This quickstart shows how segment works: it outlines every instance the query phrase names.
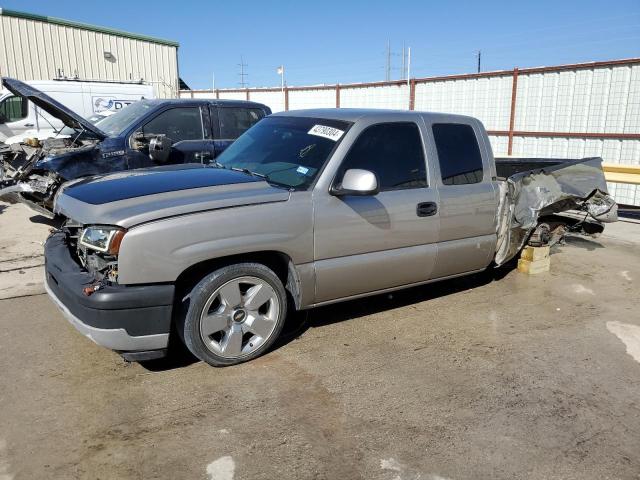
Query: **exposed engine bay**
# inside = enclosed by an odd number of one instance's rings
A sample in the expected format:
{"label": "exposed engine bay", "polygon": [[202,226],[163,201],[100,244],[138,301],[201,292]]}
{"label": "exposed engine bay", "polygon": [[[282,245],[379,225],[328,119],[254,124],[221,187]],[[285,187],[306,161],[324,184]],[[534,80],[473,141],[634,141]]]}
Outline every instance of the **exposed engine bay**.
{"label": "exposed engine bay", "polygon": [[50,157],[63,157],[84,152],[89,155],[99,141],[95,139],[79,139],[77,135],[75,138],[55,138],[43,140],[34,139],[27,139],[21,143],[9,145],[0,145],[0,198],[6,197],[10,200],[21,201],[43,214],[47,216],[52,216],[51,211],[55,194],[60,186],[66,179],[49,168],[48,161]]}

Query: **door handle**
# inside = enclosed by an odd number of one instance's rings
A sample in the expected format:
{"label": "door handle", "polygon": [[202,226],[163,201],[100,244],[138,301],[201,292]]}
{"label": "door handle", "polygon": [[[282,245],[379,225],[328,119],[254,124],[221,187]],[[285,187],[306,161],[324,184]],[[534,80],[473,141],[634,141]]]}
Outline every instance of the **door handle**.
{"label": "door handle", "polygon": [[418,204],[416,210],[417,216],[421,217],[434,216],[437,212],[437,204],[434,202],[424,202]]}
{"label": "door handle", "polygon": [[204,151],[200,152],[196,152],[194,156],[196,160],[201,161],[199,162],[204,163],[208,164],[209,162],[213,157],[212,153],[207,151]]}
{"label": "door handle", "polygon": [[32,123],[26,123],[25,122],[24,127],[32,127],[35,125]]}

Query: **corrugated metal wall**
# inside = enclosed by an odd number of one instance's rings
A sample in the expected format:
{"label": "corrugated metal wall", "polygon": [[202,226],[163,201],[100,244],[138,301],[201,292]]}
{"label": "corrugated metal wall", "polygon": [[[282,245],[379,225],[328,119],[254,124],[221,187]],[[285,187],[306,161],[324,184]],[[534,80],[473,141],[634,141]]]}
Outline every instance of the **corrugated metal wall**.
{"label": "corrugated metal wall", "polygon": [[509,126],[512,80],[511,76],[506,75],[486,78],[474,78],[436,81],[425,83],[417,83],[415,93],[415,109],[423,111],[436,111],[468,115],[481,119],[488,130],[507,130]]}
{"label": "corrugated metal wall", "polygon": [[[170,42],[82,24],[6,10],[0,10],[0,75],[13,77],[22,80],[48,80],[56,78],[60,75],[90,80],[105,80],[128,81],[141,79],[153,85],[158,97],[176,97],[178,89],[177,43]],[[106,60],[103,52],[112,52],[113,60]]]}
{"label": "corrugated metal wall", "polygon": [[[335,89],[317,89],[303,90],[299,90],[289,91],[289,109],[325,108],[332,108],[336,106],[336,94]],[[252,99],[257,98],[252,95]]]}
{"label": "corrugated metal wall", "polygon": [[[270,91],[252,91],[250,94],[250,100],[265,104],[271,106],[273,111],[280,111],[285,110],[285,99],[282,91],[278,90],[274,90]],[[229,98],[223,95],[219,98]],[[316,101],[320,103],[319,97]],[[296,108],[303,108],[301,107],[293,107]]]}
{"label": "corrugated metal wall", "polygon": [[[357,107],[424,110],[470,115],[481,119],[489,133],[495,155],[534,156],[569,158],[601,156],[606,163],[640,165],[640,58],[551,67],[535,68],[412,80],[408,86],[406,82],[386,82],[315,87],[294,87],[286,89],[285,94],[276,89],[217,90],[218,98],[247,98],[267,104],[275,112],[285,109],[284,95],[287,99],[288,109],[324,107]],[[610,191],[621,204],[640,205],[640,186],[610,183]],[[182,96],[203,96],[203,91],[183,91]]]}
{"label": "corrugated metal wall", "polygon": [[407,109],[409,100],[409,88],[405,83],[398,85],[375,85],[352,88],[342,88],[340,92],[340,106],[346,108],[372,108],[395,109]]}
{"label": "corrugated metal wall", "polygon": [[[601,156],[605,162],[615,164],[640,165],[640,138],[626,138],[616,134],[640,134],[640,62],[575,70],[548,71],[518,74],[517,95],[512,153],[516,156],[545,156],[565,158],[575,158],[591,156]],[[634,185],[618,184],[609,184],[610,191],[621,204],[640,205],[640,188]],[[577,138],[562,133],[570,133],[580,137],[580,133],[601,134],[611,134],[600,138],[591,137]],[[503,136],[501,144],[493,146],[498,154],[507,153]],[[536,136],[529,133],[525,136],[518,136],[518,132],[545,132],[546,136]]]}

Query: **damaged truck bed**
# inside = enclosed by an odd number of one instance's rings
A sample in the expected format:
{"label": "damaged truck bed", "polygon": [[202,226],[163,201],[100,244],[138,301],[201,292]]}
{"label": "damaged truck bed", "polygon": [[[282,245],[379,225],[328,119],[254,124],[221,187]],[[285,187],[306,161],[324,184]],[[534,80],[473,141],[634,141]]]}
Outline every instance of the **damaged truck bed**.
{"label": "damaged truck bed", "polygon": [[552,244],[560,240],[566,231],[594,234],[602,232],[604,228],[603,223],[617,221],[617,204],[608,194],[600,156],[580,159],[514,158],[495,158],[498,185],[500,190],[500,201],[498,211],[498,241],[496,249],[495,264],[500,265],[514,257],[527,242],[534,245]]}

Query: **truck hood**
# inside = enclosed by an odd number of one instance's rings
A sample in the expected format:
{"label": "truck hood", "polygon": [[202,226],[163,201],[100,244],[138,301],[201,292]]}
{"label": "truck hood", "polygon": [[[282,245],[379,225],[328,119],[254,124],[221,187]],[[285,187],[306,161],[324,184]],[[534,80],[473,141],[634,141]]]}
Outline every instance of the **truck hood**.
{"label": "truck hood", "polygon": [[84,130],[89,132],[97,138],[101,140],[107,137],[105,133],[90,122],[55,100],[39,90],[27,84],[12,78],[2,78],[2,85],[15,95],[26,98],[39,107],[60,120],[67,126],[76,129]]}
{"label": "truck hood", "polygon": [[289,191],[274,187],[259,178],[240,172],[197,165],[177,165],[137,170],[69,182],[62,187],[55,202],[54,212],[81,224],[117,225],[126,228],[164,218],[210,210],[285,201],[290,197]]}

